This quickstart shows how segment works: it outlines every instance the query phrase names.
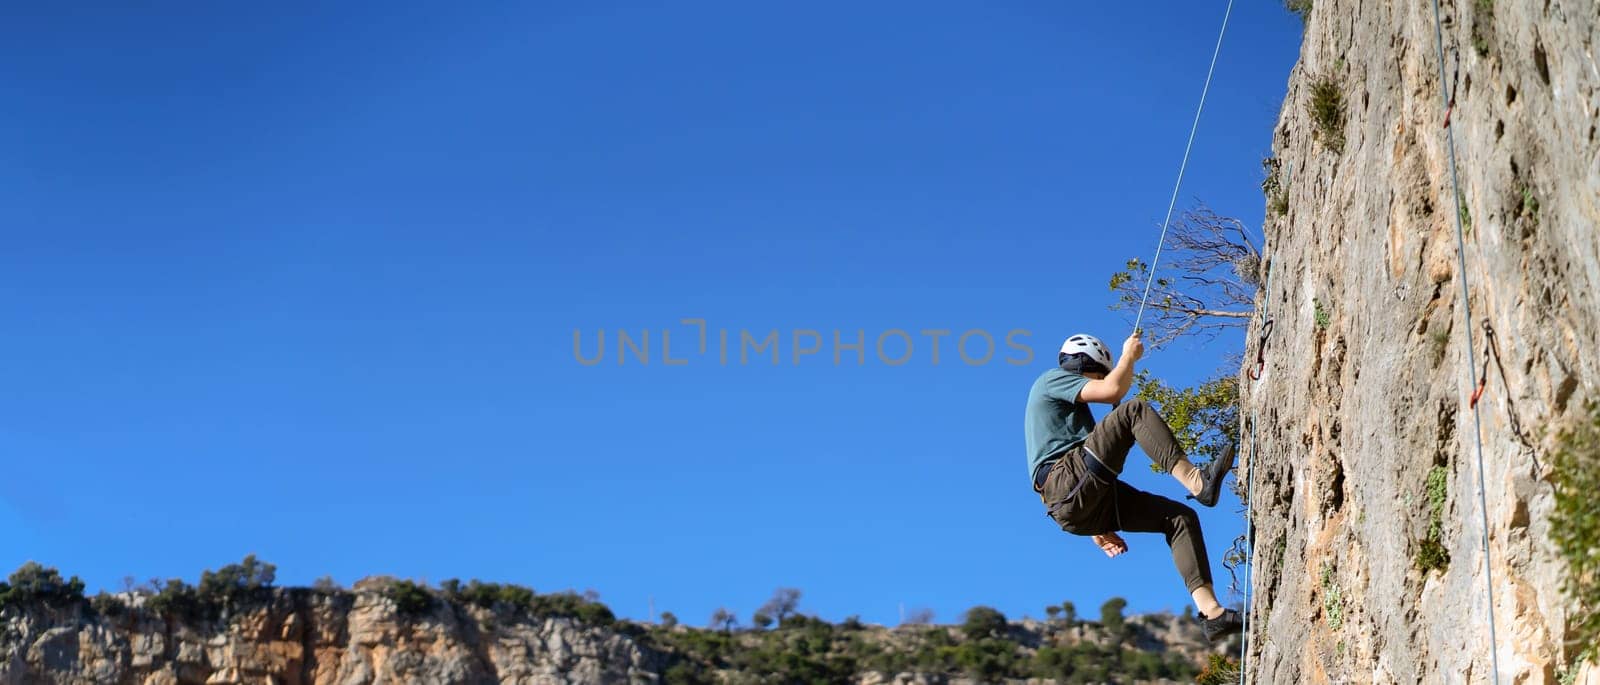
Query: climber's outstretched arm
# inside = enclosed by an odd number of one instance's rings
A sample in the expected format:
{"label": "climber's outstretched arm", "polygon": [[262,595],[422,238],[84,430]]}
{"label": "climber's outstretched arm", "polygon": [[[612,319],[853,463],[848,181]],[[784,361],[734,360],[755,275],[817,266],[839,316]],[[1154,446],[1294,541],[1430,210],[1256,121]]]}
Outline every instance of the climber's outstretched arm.
{"label": "climber's outstretched arm", "polygon": [[1119,403],[1131,388],[1133,379],[1135,362],[1142,356],[1144,349],[1142,341],[1137,332],[1125,340],[1121,357],[1117,361],[1116,366],[1104,378],[1092,380],[1081,388],[1078,397],[1078,402],[1087,402],[1113,404]]}

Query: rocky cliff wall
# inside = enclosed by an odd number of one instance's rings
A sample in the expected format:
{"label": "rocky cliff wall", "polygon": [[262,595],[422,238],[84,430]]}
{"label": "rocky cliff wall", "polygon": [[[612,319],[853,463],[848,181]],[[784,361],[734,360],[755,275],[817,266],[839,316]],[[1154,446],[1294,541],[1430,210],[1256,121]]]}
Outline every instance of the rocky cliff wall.
{"label": "rocky cliff wall", "polygon": [[83,607],[13,609],[0,625],[0,684],[68,683],[88,685],[274,684],[469,683],[656,683],[663,659],[617,631],[589,628],[570,618],[506,621],[492,610],[454,610],[439,606],[419,617],[407,618],[383,592],[326,593],[304,589],[274,591],[270,600],[218,620],[185,619],[148,611],[131,611],[115,616],[86,614]]}
{"label": "rocky cliff wall", "polygon": [[[1565,567],[1549,538],[1552,490],[1546,426],[1578,411],[1600,378],[1600,306],[1600,138],[1600,5],[1593,0],[1458,0],[1442,4],[1446,70],[1458,93],[1449,128],[1455,138],[1463,204],[1453,201],[1432,5],[1429,1],[1314,0],[1274,137],[1278,191],[1269,185],[1267,232],[1272,284],[1260,297],[1275,319],[1261,381],[1243,380],[1245,412],[1259,416],[1255,483],[1254,594],[1257,604],[1247,663],[1256,682],[1488,682],[1493,648],[1502,682],[1551,682],[1572,654],[1564,644],[1571,607],[1559,588]],[[1487,387],[1480,404],[1489,553],[1488,579],[1483,554],[1474,427],[1466,365],[1469,335],[1483,363],[1486,321],[1494,332]],[[1466,224],[1465,274],[1458,268],[1454,221]],[[1491,644],[1487,622],[1490,584],[1499,639]],[[1467,279],[1473,322],[1463,321],[1461,278]]]}
{"label": "rocky cliff wall", "polygon": [[1176,683],[1171,677],[1200,670],[1223,647],[1206,644],[1195,622],[1161,613],[1129,617],[1121,633],[1098,623],[1065,620],[1004,622],[983,639],[975,640],[962,627],[914,625],[891,629],[848,621],[836,626],[810,618],[774,630],[719,631],[609,620],[586,621],[577,616],[542,616],[500,600],[492,604],[440,595],[397,594],[387,578],[360,582],[353,591],[269,588],[251,591],[247,600],[160,607],[155,596],[137,593],[0,602],[0,685],[323,685],[452,684],[553,685],[836,682],[869,685],[973,685],[982,681],[1043,685],[1063,680],[1078,682]]}

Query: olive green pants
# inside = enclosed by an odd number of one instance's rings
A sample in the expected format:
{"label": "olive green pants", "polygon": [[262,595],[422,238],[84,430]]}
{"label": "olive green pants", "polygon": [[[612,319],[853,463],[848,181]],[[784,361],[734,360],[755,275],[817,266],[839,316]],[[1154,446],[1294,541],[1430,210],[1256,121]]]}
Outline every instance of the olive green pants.
{"label": "olive green pants", "polygon": [[1143,400],[1134,399],[1117,406],[1100,421],[1083,444],[1065,451],[1051,466],[1040,493],[1051,517],[1065,531],[1079,535],[1094,535],[1112,531],[1163,533],[1172,552],[1173,560],[1190,593],[1213,582],[1200,524],[1195,511],[1182,503],[1133,488],[1119,479],[1106,479],[1093,473],[1084,461],[1085,457],[1095,459],[1119,476],[1129,452],[1136,443],[1151,459],[1168,471],[1186,457],[1164,420]]}

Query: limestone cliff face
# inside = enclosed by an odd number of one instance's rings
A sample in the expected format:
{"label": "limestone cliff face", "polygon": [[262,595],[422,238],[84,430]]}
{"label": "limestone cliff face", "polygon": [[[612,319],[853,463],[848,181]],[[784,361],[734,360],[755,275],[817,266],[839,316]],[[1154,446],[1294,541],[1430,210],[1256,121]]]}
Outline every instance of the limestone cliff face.
{"label": "limestone cliff face", "polygon": [[[1259,301],[1275,318],[1261,381],[1243,380],[1245,413],[1259,415],[1255,482],[1254,595],[1257,603],[1247,665],[1255,682],[1488,682],[1493,647],[1502,682],[1551,682],[1570,655],[1563,647],[1569,607],[1559,588],[1564,568],[1548,538],[1552,491],[1542,428],[1577,410],[1600,382],[1600,137],[1600,4],[1592,0],[1457,0],[1443,4],[1447,74],[1460,73],[1452,118],[1464,208],[1456,207],[1451,190],[1431,1],[1316,0],[1273,138],[1284,194],[1266,222],[1272,284]],[[1483,363],[1486,320],[1495,334],[1481,410],[1489,566],[1486,579],[1470,386],[1464,366],[1469,332]],[[1319,122],[1311,106],[1319,83],[1342,96],[1336,115]],[[1449,561],[1422,570],[1437,504],[1437,539]],[[1464,274],[1458,269],[1454,222],[1458,214],[1468,223]],[[1491,644],[1487,622],[1490,577],[1499,639]],[[1461,278],[1470,284],[1471,327],[1463,321]],[[1429,473],[1439,481],[1430,499]]]}
{"label": "limestone cliff face", "polygon": [[414,619],[402,618],[393,602],[377,591],[329,594],[304,589],[276,590],[268,603],[217,621],[178,619],[137,611],[117,617],[86,616],[80,607],[51,611],[36,607],[0,624],[0,684],[62,683],[151,685],[272,683],[281,685],[403,683],[608,683],[655,682],[662,659],[619,632],[587,628],[568,618],[508,622],[499,620],[493,611],[474,609],[462,613],[441,607]]}

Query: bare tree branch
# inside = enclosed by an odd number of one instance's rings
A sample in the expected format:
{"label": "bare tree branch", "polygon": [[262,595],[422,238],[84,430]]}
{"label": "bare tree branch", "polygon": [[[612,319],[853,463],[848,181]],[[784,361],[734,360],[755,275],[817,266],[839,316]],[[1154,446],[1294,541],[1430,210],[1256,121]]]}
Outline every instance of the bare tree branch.
{"label": "bare tree branch", "polygon": [[[1186,335],[1210,339],[1225,330],[1245,326],[1253,314],[1255,294],[1261,283],[1261,256],[1243,223],[1234,218],[1221,216],[1201,204],[1184,212],[1169,228],[1165,246],[1167,258],[1159,265],[1149,285],[1143,325],[1149,344],[1157,348]],[[1148,265],[1136,258],[1128,262],[1125,270],[1112,276],[1110,287],[1119,296],[1112,309],[1131,313],[1138,311],[1151,275]]]}

